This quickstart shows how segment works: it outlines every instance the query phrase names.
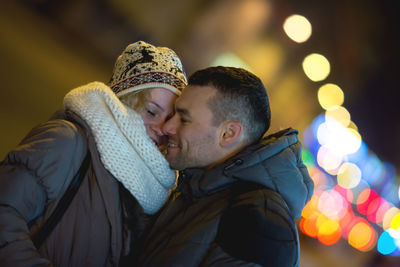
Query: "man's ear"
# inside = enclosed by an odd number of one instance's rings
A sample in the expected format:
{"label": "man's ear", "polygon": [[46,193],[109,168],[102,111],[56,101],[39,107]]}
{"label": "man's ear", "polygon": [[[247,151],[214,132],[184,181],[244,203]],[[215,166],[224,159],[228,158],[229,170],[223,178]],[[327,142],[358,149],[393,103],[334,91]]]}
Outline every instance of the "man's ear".
{"label": "man's ear", "polygon": [[241,123],[237,121],[225,121],[221,126],[220,139],[220,143],[221,147],[226,147],[238,142],[241,138],[240,138],[242,135],[243,127]]}

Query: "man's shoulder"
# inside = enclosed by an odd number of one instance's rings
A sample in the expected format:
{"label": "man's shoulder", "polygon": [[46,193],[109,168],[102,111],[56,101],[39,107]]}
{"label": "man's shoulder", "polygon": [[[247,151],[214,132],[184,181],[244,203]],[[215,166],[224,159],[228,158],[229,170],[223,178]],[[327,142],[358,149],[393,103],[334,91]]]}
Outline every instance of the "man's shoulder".
{"label": "man's shoulder", "polygon": [[241,259],[262,264],[275,262],[274,266],[292,266],[286,263],[296,263],[298,255],[298,237],[295,223],[289,214],[286,204],[280,195],[272,190],[257,184],[244,182],[234,185],[231,204],[222,216],[218,230],[217,241],[220,246],[227,252],[233,256]]}

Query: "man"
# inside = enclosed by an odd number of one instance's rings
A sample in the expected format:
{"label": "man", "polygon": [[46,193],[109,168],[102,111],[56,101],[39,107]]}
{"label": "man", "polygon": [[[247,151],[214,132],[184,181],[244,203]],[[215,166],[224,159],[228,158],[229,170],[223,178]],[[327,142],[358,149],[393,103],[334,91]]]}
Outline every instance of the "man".
{"label": "man", "polygon": [[171,167],[180,170],[177,187],[155,221],[153,226],[143,243],[138,258],[138,266],[258,266],[299,266],[299,241],[295,221],[301,214],[302,209],[313,193],[313,183],[301,159],[301,149],[296,130],[288,129],[263,138],[270,125],[270,109],[267,93],[260,79],[243,69],[227,67],[211,67],[194,73],[189,79],[189,83],[175,104],[175,114],[164,126],[163,130],[169,139],[166,157]]}

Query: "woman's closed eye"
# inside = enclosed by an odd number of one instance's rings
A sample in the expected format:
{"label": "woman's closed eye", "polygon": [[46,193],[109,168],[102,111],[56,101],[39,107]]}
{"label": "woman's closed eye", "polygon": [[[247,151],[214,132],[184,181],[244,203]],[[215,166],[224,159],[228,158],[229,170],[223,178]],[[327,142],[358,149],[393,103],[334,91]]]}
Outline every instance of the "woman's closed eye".
{"label": "woman's closed eye", "polygon": [[149,116],[150,115],[151,117],[155,117],[157,114],[157,112],[147,108],[146,110]]}

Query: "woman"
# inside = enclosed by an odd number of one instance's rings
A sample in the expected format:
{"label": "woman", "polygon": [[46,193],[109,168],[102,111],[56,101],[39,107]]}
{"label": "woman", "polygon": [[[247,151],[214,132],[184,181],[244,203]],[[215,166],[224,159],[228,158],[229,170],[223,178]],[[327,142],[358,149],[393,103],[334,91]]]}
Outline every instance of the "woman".
{"label": "woman", "polygon": [[[29,266],[33,265],[76,266],[117,266],[121,257],[128,254],[143,230],[147,216],[156,213],[167,199],[169,189],[174,185],[175,175],[158,149],[162,142],[162,125],[172,115],[174,101],[186,84],[186,79],[180,60],[171,49],[158,47],[140,41],[128,46],[117,60],[109,86],[99,82],[94,82],[70,91],[64,98],[64,109],[48,121],[34,128],[15,149],[8,153],[0,168],[0,266]],[[81,165],[87,152],[90,156],[90,165],[80,186],[60,221],[38,249],[32,244],[32,239],[52,213]]]}

